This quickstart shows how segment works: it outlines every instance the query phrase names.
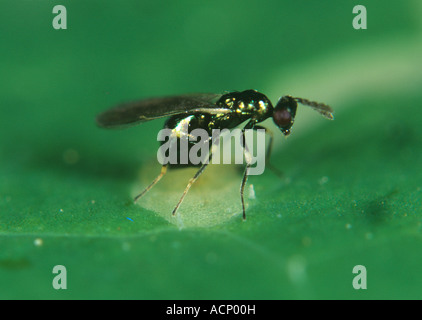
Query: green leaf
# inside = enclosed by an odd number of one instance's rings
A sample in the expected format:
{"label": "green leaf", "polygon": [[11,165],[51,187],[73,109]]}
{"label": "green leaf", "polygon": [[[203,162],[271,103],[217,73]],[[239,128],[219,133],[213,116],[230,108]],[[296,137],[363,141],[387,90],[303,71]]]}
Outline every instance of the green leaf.
{"label": "green leaf", "polygon": [[[421,231],[422,95],[420,91],[422,80],[420,34],[408,12],[421,10],[401,3],[393,6],[368,5],[368,31],[357,31],[352,28],[352,7],[338,4],[326,7],[323,15],[316,14],[320,5],[275,4],[262,5],[251,1],[242,8],[223,2],[205,6],[184,2],[178,7],[132,3],[133,7],[110,3],[102,8],[99,1],[90,1],[88,7],[78,2],[68,4],[68,30],[52,30],[51,3],[28,4],[24,13],[12,2],[9,11],[0,10],[5,49],[0,52],[0,68],[7,79],[0,89],[0,299],[392,299],[421,298]],[[208,168],[189,192],[176,219],[170,213],[194,171],[188,170],[172,171],[135,205],[132,198],[161,171],[156,159],[156,134],[163,124],[160,120],[122,131],[107,131],[95,127],[95,114],[117,102],[156,95],[209,91],[257,88],[274,100],[285,93],[330,104],[335,111],[335,122],[327,121],[305,107],[300,108],[291,137],[277,140],[271,163],[284,174],[280,177],[268,168],[262,176],[250,176],[246,190],[247,220],[242,221],[239,190],[242,172],[234,166]],[[367,267],[368,290],[355,290],[352,285],[355,265]],[[67,290],[55,290],[52,285],[54,265],[67,267]],[[203,40],[202,30],[214,41]],[[401,24],[389,24],[391,16]]]}

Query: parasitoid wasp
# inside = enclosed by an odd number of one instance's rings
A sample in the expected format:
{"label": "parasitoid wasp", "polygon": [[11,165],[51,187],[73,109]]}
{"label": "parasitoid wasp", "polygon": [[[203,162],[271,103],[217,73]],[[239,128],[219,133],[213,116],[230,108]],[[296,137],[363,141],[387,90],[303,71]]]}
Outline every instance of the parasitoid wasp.
{"label": "parasitoid wasp", "polygon": [[[191,94],[148,99],[121,104],[98,115],[96,124],[103,128],[116,128],[129,126],[164,117],[169,117],[164,126],[167,129],[171,129],[178,138],[186,132],[181,132],[181,127],[187,128],[187,133],[199,128],[206,130],[211,139],[213,129],[232,129],[243,124],[242,133],[242,146],[246,156],[248,151],[245,141],[245,130],[250,129],[254,130],[265,129],[270,136],[270,141],[267,153],[267,160],[271,153],[272,143],[272,133],[259,124],[270,117],[285,136],[289,135],[295,118],[298,103],[308,106],[318,112],[327,119],[333,120],[333,110],[326,104],[287,95],[280,98],[274,107],[269,99],[263,94],[255,90],[247,90],[242,92],[233,92],[222,94]],[[190,188],[211,161],[207,161],[200,166],[194,177],[190,179],[179,201],[171,214],[175,215]],[[244,196],[244,191],[247,180],[250,163],[246,162],[240,189],[241,200],[244,220],[246,219]],[[169,164],[164,164],[160,173],[144,191],[134,198],[135,202],[149,191],[166,173],[169,166]],[[210,150],[207,160],[211,160],[213,154]]]}

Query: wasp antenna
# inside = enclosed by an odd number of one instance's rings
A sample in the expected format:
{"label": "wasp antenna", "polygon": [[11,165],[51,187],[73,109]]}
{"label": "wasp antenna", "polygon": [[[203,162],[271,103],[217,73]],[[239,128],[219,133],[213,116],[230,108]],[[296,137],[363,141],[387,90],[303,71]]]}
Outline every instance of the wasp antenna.
{"label": "wasp antenna", "polygon": [[297,97],[296,97],[292,99],[294,99],[298,102],[302,104],[310,107],[321,114],[322,115],[326,118],[332,120],[334,120],[333,111],[333,109],[329,106],[323,103],[316,102],[314,101],[310,101],[310,100]]}

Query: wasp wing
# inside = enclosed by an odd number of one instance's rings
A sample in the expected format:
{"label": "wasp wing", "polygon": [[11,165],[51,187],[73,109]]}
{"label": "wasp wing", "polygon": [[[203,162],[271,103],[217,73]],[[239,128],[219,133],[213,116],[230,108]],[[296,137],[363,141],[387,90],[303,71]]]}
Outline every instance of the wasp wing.
{"label": "wasp wing", "polygon": [[173,96],[158,98],[153,98],[137,101],[125,103],[119,105],[98,115],[96,119],[98,126],[105,128],[115,128],[129,126],[155,119],[166,117],[179,114],[197,112],[213,114],[230,112],[229,109],[218,107],[215,103],[222,94],[212,94],[206,93],[204,94],[196,94]]}

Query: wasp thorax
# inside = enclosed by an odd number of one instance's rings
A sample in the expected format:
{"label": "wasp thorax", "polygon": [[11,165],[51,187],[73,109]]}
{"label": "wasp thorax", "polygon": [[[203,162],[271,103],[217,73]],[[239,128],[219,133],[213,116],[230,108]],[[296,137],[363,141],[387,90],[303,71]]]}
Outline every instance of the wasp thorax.
{"label": "wasp thorax", "polygon": [[252,110],[263,109],[267,107],[269,102],[268,98],[264,95],[254,90],[247,90],[242,92],[234,92],[228,93],[222,96],[217,103],[218,105],[222,104],[230,108],[234,108],[246,110]]}

